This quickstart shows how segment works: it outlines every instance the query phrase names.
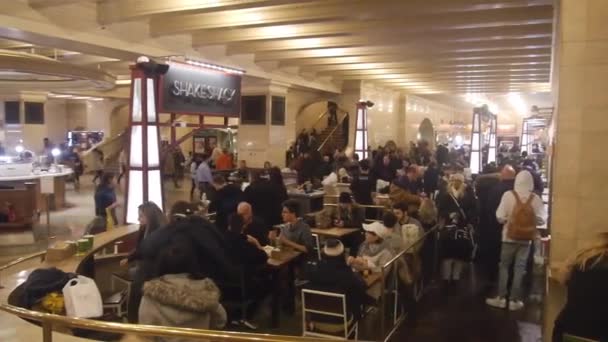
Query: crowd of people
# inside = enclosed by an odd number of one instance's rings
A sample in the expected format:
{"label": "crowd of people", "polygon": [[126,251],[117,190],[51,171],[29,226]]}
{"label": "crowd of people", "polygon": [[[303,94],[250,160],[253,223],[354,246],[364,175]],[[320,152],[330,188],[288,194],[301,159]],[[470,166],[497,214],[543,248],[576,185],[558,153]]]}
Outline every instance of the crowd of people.
{"label": "crowd of people", "polygon": [[[248,169],[244,161],[238,168],[250,183],[244,190],[221,173],[212,174],[208,159],[193,167],[193,188],[197,186],[210,199],[209,211],[215,213],[214,224],[198,215],[198,206],[185,202],[177,202],[166,217],[154,203],[145,203],[140,208],[140,234],[137,247],[124,263],[134,266],[134,283],[129,305],[130,321],[175,326],[221,328],[227,321],[255,328],[250,322],[258,306],[240,313],[224,310],[223,303],[232,299],[238,301],[243,292],[234,289],[233,283],[245,285],[258,305],[271,288],[268,275],[264,270],[268,257],[264,247],[268,245],[291,249],[302,253],[296,263],[298,280],[305,280],[310,288],[346,293],[349,313],[356,319],[362,316],[361,306],[376,304],[383,290],[378,286],[366,287],[363,280],[366,274],[377,272],[389,261],[409,247],[413,251],[395,263],[396,271],[406,290],[416,278],[431,279],[433,266],[428,255],[438,251],[440,259],[440,274],[446,296],[458,288],[464,272],[472,272],[468,265],[475,263],[488,283],[486,304],[493,307],[515,310],[524,308],[523,278],[529,270],[538,227],[546,220],[547,214],[542,200],[543,184],[536,163],[524,155],[520,164],[486,165],[482,173],[472,179],[463,168],[461,155],[453,154],[443,145],[432,151],[427,143],[412,145],[408,154],[391,144],[370,152],[370,158],[360,160],[341,151],[326,156],[311,170],[327,173],[299,176],[301,183],[314,182],[316,176],[327,187],[326,180],[332,178],[349,184],[350,192],[340,192],[336,206],[327,206],[314,220],[301,214],[298,202],[289,199],[280,168],[267,164],[262,170]],[[106,215],[116,202],[111,190],[115,183],[113,175],[102,175],[95,197],[99,215]],[[360,228],[362,232],[342,239],[326,239],[322,245],[316,245],[310,226]],[[585,255],[578,260],[583,266],[574,266],[568,275],[581,285],[590,280],[580,280],[589,268],[602,267],[604,254]],[[368,206],[378,203],[377,194],[384,194],[391,202],[379,219]],[[572,305],[560,318],[558,328],[568,332],[567,322],[576,321],[571,312],[580,309]],[[410,247],[434,228],[440,249],[427,242]],[[305,164],[311,153],[306,151],[300,157]],[[188,292],[194,289],[202,293],[196,299]],[[405,294],[404,300],[411,304],[414,299]]]}

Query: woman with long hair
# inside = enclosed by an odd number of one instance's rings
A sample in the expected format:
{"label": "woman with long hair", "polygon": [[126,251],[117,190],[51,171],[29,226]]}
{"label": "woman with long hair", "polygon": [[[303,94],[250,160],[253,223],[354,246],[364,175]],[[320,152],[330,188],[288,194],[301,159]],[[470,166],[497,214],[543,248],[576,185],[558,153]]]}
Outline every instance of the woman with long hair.
{"label": "woman with long hair", "polygon": [[281,171],[277,166],[270,168],[269,175],[270,187],[272,195],[270,199],[272,206],[271,214],[269,218],[270,222],[265,222],[268,224],[273,225],[282,223],[281,213],[282,211],[282,203],[286,201],[288,198],[287,190],[285,185]]}
{"label": "woman with long hair", "polygon": [[608,241],[608,232],[599,233],[590,247],[583,249],[567,262],[564,279],[563,279],[568,289],[567,302],[555,322],[553,333],[553,342],[561,342],[565,333],[594,340],[603,341],[608,338],[608,290]]}
{"label": "woman with long hair", "polygon": [[137,260],[139,257],[139,247],[143,240],[155,231],[163,227],[168,223],[165,215],[159,207],[153,202],[149,201],[142,204],[138,207],[139,216],[138,218],[140,226],[135,250],[129,254],[128,258],[121,260],[121,265],[125,265]]}

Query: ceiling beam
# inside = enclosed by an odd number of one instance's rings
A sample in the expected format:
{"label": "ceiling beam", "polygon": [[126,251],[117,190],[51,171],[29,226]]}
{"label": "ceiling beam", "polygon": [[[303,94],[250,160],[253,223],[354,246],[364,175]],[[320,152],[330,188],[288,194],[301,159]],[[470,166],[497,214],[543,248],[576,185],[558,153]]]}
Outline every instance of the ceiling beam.
{"label": "ceiling beam", "polygon": [[454,76],[436,75],[430,74],[413,77],[409,74],[392,74],[370,75],[347,76],[339,78],[343,80],[385,80],[396,79],[394,80],[405,79],[415,82],[450,81],[459,82],[475,82],[498,81],[503,82],[510,79],[549,79],[549,74],[542,73],[540,74],[518,73],[511,74],[494,74],[475,76]]}
{"label": "ceiling beam", "polygon": [[[279,67],[300,66],[317,66],[337,64],[364,63],[370,63],[393,62],[400,60],[398,56],[392,55],[379,55],[375,56],[359,56],[337,57],[314,58],[279,61]],[[464,62],[457,61],[438,63],[451,66],[466,66],[464,65],[478,66],[491,65],[509,63],[526,63],[551,62],[550,54],[532,57],[521,57],[515,56],[498,58],[486,61]],[[426,59],[425,61],[406,61],[410,65],[427,65],[432,62]]]}
{"label": "ceiling beam", "polygon": [[313,0],[215,0],[211,1],[191,0],[101,0],[97,5],[98,23],[106,25],[119,22],[136,20],[155,15],[168,14],[181,14],[196,11],[205,11],[209,12],[228,9],[242,8],[252,6],[266,6],[298,2],[303,3]]}
{"label": "ceiling beam", "polygon": [[[309,23],[278,25],[233,29],[229,30],[221,29],[196,31],[193,35],[192,41],[194,46],[217,44],[223,44],[240,41],[248,41],[283,38],[314,37],[344,33],[352,34],[359,32],[383,32],[390,34],[413,32],[421,32],[428,33],[433,31],[499,27],[541,24],[550,24],[553,20],[553,13],[552,6],[541,6],[539,7],[503,9],[459,13],[458,15],[448,14],[415,16],[406,18],[373,20],[363,20],[347,21],[343,20]],[[161,31],[151,26],[151,32],[152,36],[180,33],[185,31],[165,30]]]}
{"label": "ceiling beam", "polygon": [[228,44],[227,55],[266,51],[298,50],[302,49],[361,46],[404,43],[436,41],[440,42],[461,42],[490,41],[504,39],[518,39],[545,38],[552,37],[553,25],[545,24],[527,26],[513,26],[489,28],[483,30],[473,29],[466,29],[423,35],[417,34],[391,35],[374,33],[368,34],[362,32],[357,35],[351,36],[339,35],[341,36],[310,38],[288,39],[282,39],[248,42],[239,42]]}
{"label": "ceiling beam", "polygon": [[491,51],[497,51],[504,55],[536,49],[538,51],[545,49],[550,52],[552,42],[550,38],[536,38],[523,40],[518,39],[489,41],[468,43],[446,43],[440,44],[433,41],[403,45],[373,46],[317,49],[303,50],[279,51],[275,51],[256,53],[255,57],[255,61],[267,61],[291,59],[314,58],[344,56],[359,56],[383,54],[398,54],[404,58],[408,56],[419,56],[444,54],[449,52],[451,53],[468,54],[473,52],[478,53],[478,52],[487,53]]}
{"label": "ceiling beam", "polygon": [[[470,11],[490,11],[523,8],[530,9],[537,7],[525,1],[511,1],[507,3],[500,1],[503,6],[496,7],[496,1],[488,1],[484,4],[473,6],[471,0],[454,0],[431,3],[421,0],[384,0],[380,4],[368,0],[330,1],[307,3],[299,3],[259,8],[253,7],[249,8],[201,13],[153,17],[150,22],[152,32],[157,35],[173,34],[201,30],[224,28],[234,28],[259,25],[272,25],[296,22],[327,20],[366,20],[390,17],[395,18],[413,17],[424,15],[446,13],[456,13],[461,14]],[[539,7],[547,7],[546,2]]]}
{"label": "ceiling beam", "polygon": [[424,64],[419,62],[414,63],[406,62],[389,62],[367,63],[330,64],[320,65],[310,65],[301,67],[300,71],[315,72],[322,74],[329,73],[336,73],[361,70],[368,70],[392,68],[408,69],[412,70],[427,71],[442,69],[447,69],[462,70],[462,72],[505,69],[515,68],[548,67],[551,63],[549,58],[543,58],[541,63],[536,59],[531,58],[535,64],[531,65],[524,63],[513,63],[501,62],[484,65],[479,65],[472,67],[463,66],[437,65]]}
{"label": "ceiling beam", "polygon": [[432,69],[422,70],[409,68],[411,69],[381,69],[361,70],[333,73],[335,72],[322,72],[317,74],[337,77],[342,77],[364,75],[398,74],[423,75],[427,75],[431,73],[435,75],[473,76],[479,75],[496,74],[523,73],[527,72],[530,73],[543,73],[550,74],[550,68],[512,68],[483,70],[472,70],[467,72],[458,70],[446,71],[440,71],[437,69]]}

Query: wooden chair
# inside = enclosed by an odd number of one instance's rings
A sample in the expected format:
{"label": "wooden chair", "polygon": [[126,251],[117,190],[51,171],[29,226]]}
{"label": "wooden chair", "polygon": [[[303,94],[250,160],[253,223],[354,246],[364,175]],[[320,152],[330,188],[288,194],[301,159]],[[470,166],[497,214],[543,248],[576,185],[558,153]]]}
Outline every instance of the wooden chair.
{"label": "wooden chair", "polygon": [[[331,339],[348,339],[353,336],[354,340],[358,340],[358,321],[355,321],[353,317],[349,317],[346,304],[346,298],[344,294],[304,289],[302,291],[302,336],[321,337]],[[340,323],[326,323],[314,320],[324,316],[336,318]]]}
{"label": "wooden chair", "polygon": [[314,245],[316,252],[318,261],[319,260],[321,260],[322,256],[321,257],[321,252],[320,239],[318,234],[312,233],[312,236],[314,240],[315,244],[315,247]]}

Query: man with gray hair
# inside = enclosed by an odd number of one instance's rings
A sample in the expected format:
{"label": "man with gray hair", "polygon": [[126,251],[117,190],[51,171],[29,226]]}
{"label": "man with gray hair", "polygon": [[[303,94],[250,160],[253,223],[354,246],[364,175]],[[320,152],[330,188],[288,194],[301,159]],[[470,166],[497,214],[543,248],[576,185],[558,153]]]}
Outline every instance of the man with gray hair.
{"label": "man with gray hair", "polygon": [[247,202],[240,202],[237,207],[237,214],[243,218],[244,230],[245,234],[249,235],[257,239],[259,243],[263,246],[269,245],[269,241],[268,237],[269,227],[266,227],[263,220],[258,217],[253,215],[253,211],[251,205]]}

